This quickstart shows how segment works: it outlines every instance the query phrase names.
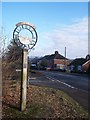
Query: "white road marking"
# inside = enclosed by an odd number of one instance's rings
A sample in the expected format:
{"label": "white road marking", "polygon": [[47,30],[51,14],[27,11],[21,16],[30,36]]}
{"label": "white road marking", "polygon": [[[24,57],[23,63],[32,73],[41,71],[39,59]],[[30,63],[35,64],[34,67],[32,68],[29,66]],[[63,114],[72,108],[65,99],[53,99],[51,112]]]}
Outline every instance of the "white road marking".
{"label": "white road marking", "polygon": [[52,81],[55,81],[65,85],[69,87],[70,88],[75,89],[79,89],[66,83],[56,79],[51,77],[46,77]]}
{"label": "white road marking", "polygon": [[45,77],[48,79],[49,79],[54,82],[55,80],[54,79],[50,77]]}
{"label": "white road marking", "polygon": [[56,80],[51,80],[54,81]]}
{"label": "white road marking", "polygon": [[28,79],[36,80],[35,79],[37,78],[35,77],[30,77]]}
{"label": "white road marking", "polygon": [[[54,78],[50,77],[51,76],[47,76],[45,77],[53,82],[58,82],[64,85],[65,85],[70,88],[75,89],[76,89],[89,93],[88,91],[81,89],[75,87],[66,83]],[[29,77],[29,79],[34,80],[36,80],[36,77]],[[41,81],[33,81],[36,82],[43,82]]]}

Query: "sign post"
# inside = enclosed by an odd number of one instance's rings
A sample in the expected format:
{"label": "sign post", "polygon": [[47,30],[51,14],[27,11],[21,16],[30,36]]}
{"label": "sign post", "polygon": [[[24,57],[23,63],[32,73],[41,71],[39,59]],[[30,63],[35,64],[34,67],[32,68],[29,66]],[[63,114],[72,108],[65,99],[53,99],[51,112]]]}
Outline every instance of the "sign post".
{"label": "sign post", "polygon": [[21,80],[21,100],[20,105],[21,111],[24,111],[26,108],[26,102],[27,88],[27,78],[28,72],[27,74],[28,60],[28,50],[27,49],[23,49],[23,53],[21,54],[23,54],[22,61],[22,67]]}
{"label": "sign post", "polygon": [[16,28],[14,30],[13,35],[13,39],[16,44],[17,45],[22,48],[22,52],[23,50],[22,54],[23,58],[22,56],[22,63],[21,78],[21,92],[20,107],[21,111],[24,111],[26,108],[26,100],[27,90],[28,72],[27,73],[28,67],[28,51],[32,49],[36,44],[38,38],[37,33],[35,29],[37,28],[31,24],[27,22],[21,22],[17,24],[16,23]]}

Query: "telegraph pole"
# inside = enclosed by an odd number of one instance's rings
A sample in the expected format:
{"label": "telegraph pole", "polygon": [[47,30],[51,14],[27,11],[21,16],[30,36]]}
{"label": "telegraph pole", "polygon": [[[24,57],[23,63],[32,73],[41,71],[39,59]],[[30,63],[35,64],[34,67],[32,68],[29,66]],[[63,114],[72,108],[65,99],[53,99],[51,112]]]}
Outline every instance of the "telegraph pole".
{"label": "telegraph pole", "polygon": [[66,46],[65,48],[65,71],[66,69]]}
{"label": "telegraph pole", "polygon": [[65,59],[66,57],[66,46],[65,48]]}

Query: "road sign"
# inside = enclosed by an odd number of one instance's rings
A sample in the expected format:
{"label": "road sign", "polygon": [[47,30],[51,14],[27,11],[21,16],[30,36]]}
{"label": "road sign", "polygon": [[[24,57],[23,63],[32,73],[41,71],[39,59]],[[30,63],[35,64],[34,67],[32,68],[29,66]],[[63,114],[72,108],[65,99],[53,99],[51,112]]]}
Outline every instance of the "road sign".
{"label": "road sign", "polygon": [[17,24],[16,23],[16,28],[14,29],[13,36],[14,41],[18,46],[22,46],[22,48],[27,48],[28,50],[33,48],[36,44],[37,43],[38,35],[37,37],[36,27],[31,24],[27,22],[21,22]]}
{"label": "road sign", "polygon": [[[21,96],[20,107],[21,111],[24,111],[26,108],[26,100],[27,84],[27,80],[28,76],[27,78],[28,74],[27,76],[28,61],[28,52],[29,48],[30,50],[35,46],[37,42],[38,36],[37,37],[36,27],[31,24],[27,22],[20,22],[16,24],[16,27],[13,32],[13,39],[17,46],[20,46],[22,49],[22,57],[23,55],[22,60],[23,62],[22,63],[21,78]],[[15,70],[18,71],[20,70]]]}

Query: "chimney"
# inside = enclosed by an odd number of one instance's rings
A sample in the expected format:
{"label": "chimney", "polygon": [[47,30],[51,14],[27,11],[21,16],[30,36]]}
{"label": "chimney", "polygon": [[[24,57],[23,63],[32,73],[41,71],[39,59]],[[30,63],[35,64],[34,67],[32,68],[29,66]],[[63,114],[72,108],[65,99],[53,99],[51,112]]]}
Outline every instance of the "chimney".
{"label": "chimney", "polygon": [[55,55],[59,54],[58,51],[55,51]]}

